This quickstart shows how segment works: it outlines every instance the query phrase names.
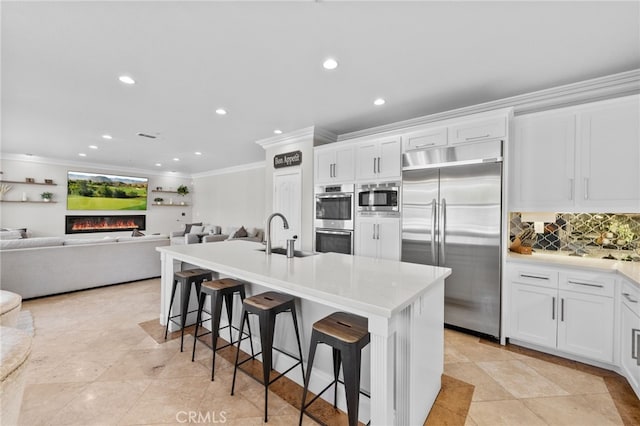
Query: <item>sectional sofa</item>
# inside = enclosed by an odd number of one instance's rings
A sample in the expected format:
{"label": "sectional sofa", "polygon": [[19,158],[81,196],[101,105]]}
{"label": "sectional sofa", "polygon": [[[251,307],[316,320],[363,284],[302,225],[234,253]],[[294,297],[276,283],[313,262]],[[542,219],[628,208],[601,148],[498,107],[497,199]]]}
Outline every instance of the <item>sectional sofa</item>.
{"label": "sectional sofa", "polygon": [[75,238],[48,237],[5,240],[0,241],[0,285],[2,289],[14,292],[26,299],[91,288],[112,284],[128,282],[160,276],[161,271],[160,256],[155,247],[169,245],[170,241],[168,235],[148,235],[139,237]]}

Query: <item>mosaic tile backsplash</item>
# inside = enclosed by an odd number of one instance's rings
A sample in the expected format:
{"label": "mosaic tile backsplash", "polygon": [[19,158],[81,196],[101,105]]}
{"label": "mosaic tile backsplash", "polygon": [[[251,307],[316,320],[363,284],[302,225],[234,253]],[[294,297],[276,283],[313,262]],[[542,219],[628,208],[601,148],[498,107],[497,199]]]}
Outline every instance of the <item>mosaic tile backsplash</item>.
{"label": "mosaic tile backsplash", "polygon": [[[543,250],[547,252],[569,253],[573,254],[622,260],[635,261],[640,261],[640,213],[628,214],[593,213],[555,213],[555,222],[544,222],[543,233],[537,232],[533,238],[532,246],[533,250]],[[512,241],[519,234],[529,228],[534,229],[534,222],[523,222],[521,213],[513,211],[510,215],[510,236]]]}

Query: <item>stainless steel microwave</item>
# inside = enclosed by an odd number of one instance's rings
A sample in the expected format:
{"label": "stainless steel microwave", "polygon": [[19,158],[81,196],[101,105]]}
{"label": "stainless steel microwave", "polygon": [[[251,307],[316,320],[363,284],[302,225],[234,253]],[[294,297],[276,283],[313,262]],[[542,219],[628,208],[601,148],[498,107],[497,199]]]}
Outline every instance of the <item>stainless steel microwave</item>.
{"label": "stainless steel microwave", "polygon": [[398,182],[385,182],[387,183],[363,184],[358,186],[357,195],[357,211],[361,213],[364,212],[400,213],[400,188],[401,184]]}

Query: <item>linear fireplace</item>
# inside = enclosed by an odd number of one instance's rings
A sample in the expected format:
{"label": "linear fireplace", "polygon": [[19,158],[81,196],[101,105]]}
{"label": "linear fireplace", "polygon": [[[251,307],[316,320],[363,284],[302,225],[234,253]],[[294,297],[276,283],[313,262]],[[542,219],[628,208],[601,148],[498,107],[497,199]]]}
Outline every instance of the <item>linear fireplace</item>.
{"label": "linear fireplace", "polygon": [[145,230],[146,224],[146,215],[94,215],[72,216],[66,215],[66,234],[104,232],[129,231],[136,229],[139,230]]}

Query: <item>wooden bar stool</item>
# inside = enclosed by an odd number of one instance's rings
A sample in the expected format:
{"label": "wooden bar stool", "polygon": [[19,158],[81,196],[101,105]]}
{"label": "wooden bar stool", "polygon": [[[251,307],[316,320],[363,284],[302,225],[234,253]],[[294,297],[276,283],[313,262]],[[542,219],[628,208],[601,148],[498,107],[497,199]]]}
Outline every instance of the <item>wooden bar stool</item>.
{"label": "wooden bar stool", "polygon": [[[196,268],[175,272],[174,277],[170,302],[165,330],[165,341],[167,338],[169,323],[173,322],[181,327],[181,353],[183,349],[184,332],[187,314],[197,311],[188,311],[189,300],[192,286],[195,285],[196,293],[198,297],[200,295],[201,282],[212,279],[213,273],[211,270]],[[181,284],[181,289],[182,305],[180,314],[171,316],[171,312],[178,284]],[[182,318],[179,323],[174,319],[178,317]]]}
{"label": "wooden bar stool", "polygon": [[[266,292],[245,299],[243,303],[240,330],[244,330],[244,323],[248,321],[248,313],[254,314],[258,316],[260,328],[261,352],[239,363],[240,344],[238,350],[235,361],[231,395],[234,394],[236,374],[239,366],[253,359],[258,355],[262,354],[263,374],[263,382],[265,389],[265,403],[264,408],[265,422],[268,422],[268,386],[299,365],[302,371],[302,375],[304,379],[304,368],[302,362],[302,355],[294,298],[293,296],[276,292]],[[285,352],[273,346],[276,315],[283,312],[291,312],[298,346],[299,358]],[[295,364],[273,379],[269,381],[272,368],[272,349],[297,360]]]}
{"label": "wooden bar stool", "polygon": [[[334,385],[334,409],[337,405],[337,388],[340,364],[343,363],[343,373],[347,406],[347,412],[350,426],[357,426],[358,420],[361,369],[361,351],[370,341],[367,318],[343,312],[336,312],[313,324],[306,378],[304,385],[299,424],[301,425],[305,410],[330,387]],[[334,380],[310,401],[306,403],[307,392],[317,345],[319,342],[332,346],[333,356]]]}
{"label": "wooden bar stool", "polygon": [[[216,354],[217,350],[225,348],[234,344],[232,333],[233,329],[240,330],[232,325],[233,311],[233,298],[235,293],[239,293],[241,300],[245,300],[245,292],[244,283],[231,278],[224,278],[213,281],[206,281],[201,284],[198,312],[197,316],[192,356],[194,362],[196,346],[199,337],[212,334],[212,359],[211,380],[214,381],[214,373]],[[198,331],[199,327],[202,322],[202,314],[207,294],[210,296],[210,307],[209,312],[211,316],[211,331],[198,335]],[[229,343],[221,346],[217,346],[217,342],[219,335],[219,329],[229,328]],[[223,299],[225,303],[228,321],[228,325],[220,328],[220,322]],[[251,337],[251,330],[248,326],[249,333],[239,333],[238,338],[239,342],[248,338],[250,342],[252,356],[254,353]]]}

